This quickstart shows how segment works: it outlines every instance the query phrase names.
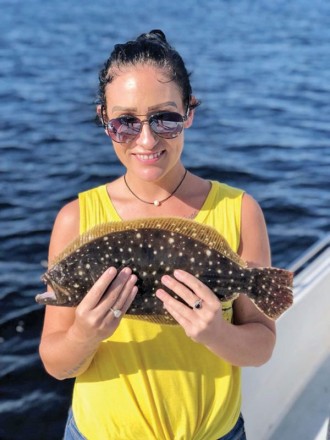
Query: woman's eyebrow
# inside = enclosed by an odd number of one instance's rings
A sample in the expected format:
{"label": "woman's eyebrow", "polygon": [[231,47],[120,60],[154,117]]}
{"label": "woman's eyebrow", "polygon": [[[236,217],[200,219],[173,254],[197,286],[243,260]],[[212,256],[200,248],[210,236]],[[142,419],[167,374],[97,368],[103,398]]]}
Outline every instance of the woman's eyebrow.
{"label": "woman's eyebrow", "polygon": [[177,108],[177,104],[175,102],[171,101],[166,101],[168,102],[161,103],[155,106],[148,107],[149,112],[150,111],[158,109],[161,107],[169,106],[173,106],[173,107]]}
{"label": "woman's eyebrow", "polygon": [[112,108],[112,112],[119,111],[127,111],[134,112],[138,109],[136,108],[130,108],[119,106],[115,106]]}

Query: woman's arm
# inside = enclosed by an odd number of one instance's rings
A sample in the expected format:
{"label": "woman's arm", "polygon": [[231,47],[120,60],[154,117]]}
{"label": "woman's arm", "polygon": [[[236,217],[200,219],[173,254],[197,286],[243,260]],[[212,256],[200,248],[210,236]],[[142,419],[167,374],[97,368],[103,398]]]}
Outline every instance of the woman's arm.
{"label": "woman's arm", "polygon": [[[246,295],[241,295],[234,303],[234,324],[229,323],[222,318],[220,302],[210,289],[193,276],[183,271],[175,271],[175,278],[167,276],[163,277],[162,282],[180,296],[189,304],[194,304],[197,296],[203,300],[203,307],[199,310],[192,309],[177,301],[160,288],[156,295],[164,302],[164,306],[183,327],[187,335],[197,342],[202,343],[220,357],[237,366],[258,366],[266,362],[271,356],[275,343],[275,323],[259,311]],[[259,205],[249,195],[244,195],[242,205],[241,240],[239,252],[242,257],[251,266],[270,266],[270,254],[268,238],[264,218]]]}
{"label": "woman's arm", "polygon": [[[59,380],[79,375],[88,368],[101,341],[111,335],[119,325],[120,319],[114,317],[110,309],[116,304],[116,308],[122,310],[124,314],[133,300],[137,291],[136,282],[136,276],[131,274],[131,269],[125,268],[118,274],[116,268],[109,268],[98,280],[77,308],[51,306],[47,306],[40,346],[40,355],[47,372]],[[58,253],[79,234],[79,211],[78,202],[74,201],[63,208],[58,215],[55,222],[50,243],[49,259],[50,263]]]}

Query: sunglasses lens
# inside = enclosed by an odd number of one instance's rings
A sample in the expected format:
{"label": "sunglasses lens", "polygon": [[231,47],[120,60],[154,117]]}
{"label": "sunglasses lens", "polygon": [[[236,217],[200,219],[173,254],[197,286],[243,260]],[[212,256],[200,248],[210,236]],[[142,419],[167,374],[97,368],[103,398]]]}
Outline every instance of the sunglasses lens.
{"label": "sunglasses lens", "polygon": [[155,133],[161,137],[170,139],[178,136],[182,132],[183,126],[183,117],[179,113],[173,112],[163,112],[154,115],[149,119],[150,126],[154,133]]}
{"label": "sunglasses lens", "polygon": [[124,116],[119,118],[113,119],[109,121],[106,128],[109,135],[114,141],[121,143],[126,143],[130,142],[133,138],[139,134],[141,130],[141,121],[134,117],[128,116]]}

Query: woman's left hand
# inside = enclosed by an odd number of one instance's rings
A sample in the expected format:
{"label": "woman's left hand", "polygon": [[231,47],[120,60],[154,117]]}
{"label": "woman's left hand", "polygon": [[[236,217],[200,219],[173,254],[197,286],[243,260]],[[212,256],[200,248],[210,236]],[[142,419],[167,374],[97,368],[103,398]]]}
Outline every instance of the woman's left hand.
{"label": "woman's left hand", "polygon": [[221,303],[214,293],[196,277],[182,270],[174,270],[174,278],[168,275],[164,275],[161,280],[164,285],[182,299],[187,304],[184,304],[173,297],[162,289],[157,289],[156,296],[163,302],[164,307],[183,328],[188,336],[195,341],[207,345],[220,335],[223,322]]}

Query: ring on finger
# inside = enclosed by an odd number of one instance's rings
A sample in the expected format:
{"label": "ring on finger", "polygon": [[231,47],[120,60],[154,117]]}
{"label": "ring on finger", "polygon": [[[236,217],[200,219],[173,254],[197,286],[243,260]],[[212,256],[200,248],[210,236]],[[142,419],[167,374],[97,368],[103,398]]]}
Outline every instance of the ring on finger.
{"label": "ring on finger", "polygon": [[202,308],[202,304],[203,300],[199,298],[194,304],[193,307],[194,309],[198,309],[197,310]]}
{"label": "ring on finger", "polygon": [[110,308],[110,310],[113,314],[115,318],[120,318],[121,314],[122,316],[122,311],[119,309]]}

